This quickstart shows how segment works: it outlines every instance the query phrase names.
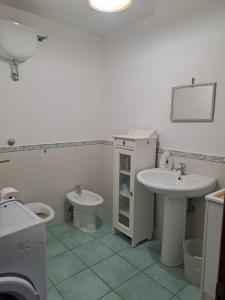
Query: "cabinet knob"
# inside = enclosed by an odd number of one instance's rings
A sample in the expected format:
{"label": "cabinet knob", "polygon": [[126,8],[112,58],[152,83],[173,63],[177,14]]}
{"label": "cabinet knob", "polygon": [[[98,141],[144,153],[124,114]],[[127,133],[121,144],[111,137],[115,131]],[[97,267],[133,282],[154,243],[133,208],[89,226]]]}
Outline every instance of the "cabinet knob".
{"label": "cabinet knob", "polygon": [[125,145],[125,140],[123,140],[123,145]]}
{"label": "cabinet knob", "polygon": [[132,197],[133,196],[133,192],[130,192],[130,196]]}

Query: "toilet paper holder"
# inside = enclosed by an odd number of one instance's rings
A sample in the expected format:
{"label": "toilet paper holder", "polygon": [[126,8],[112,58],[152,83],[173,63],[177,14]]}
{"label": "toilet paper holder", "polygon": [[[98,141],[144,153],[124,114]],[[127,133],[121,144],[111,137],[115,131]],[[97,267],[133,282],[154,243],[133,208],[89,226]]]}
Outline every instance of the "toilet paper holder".
{"label": "toilet paper holder", "polygon": [[11,187],[6,187],[0,190],[0,195],[1,201],[14,200],[19,200],[20,202],[20,195],[19,193],[15,188]]}

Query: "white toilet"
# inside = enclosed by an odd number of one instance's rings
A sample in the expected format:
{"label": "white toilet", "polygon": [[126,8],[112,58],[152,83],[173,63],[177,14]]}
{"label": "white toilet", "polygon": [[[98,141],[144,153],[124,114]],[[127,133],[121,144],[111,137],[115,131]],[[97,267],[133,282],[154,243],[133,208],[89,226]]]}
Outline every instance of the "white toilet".
{"label": "white toilet", "polygon": [[31,203],[25,204],[25,206],[39,217],[43,220],[44,223],[48,223],[48,222],[52,221],[55,215],[54,210],[50,207],[47,205],[43,203],[38,202],[35,202]]}
{"label": "white toilet", "polygon": [[96,208],[101,205],[103,204],[104,200],[101,196],[95,193],[86,190],[82,190],[80,194],[74,191],[67,194],[66,197],[69,201],[71,205],[73,205],[73,226],[83,231],[88,233],[92,233],[96,231]]}
{"label": "white toilet", "polygon": [[[44,223],[47,223],[51,221],[55,216],[54,210],[52,208],[45,204],[40,202],[31,202],[33,203],[24,204],[27,208],[41,218]],[[0,190],[0,200],[1,202],[13,200],[18,200],[19,202],[21,198],[19,192],[13,187],[6,187]]]}

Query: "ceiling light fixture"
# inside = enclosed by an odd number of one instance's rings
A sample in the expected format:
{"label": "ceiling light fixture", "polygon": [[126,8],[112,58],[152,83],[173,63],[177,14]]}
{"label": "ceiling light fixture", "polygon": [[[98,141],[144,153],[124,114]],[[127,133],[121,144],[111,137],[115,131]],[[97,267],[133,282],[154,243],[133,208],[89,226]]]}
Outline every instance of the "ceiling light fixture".
{"label": "ceiling light fixture", "polygon": [[132,4],[132,0],[88,0],[89,2],[89,4],[93,9],[104,12],[116,12],[124,10],[128,8]]}

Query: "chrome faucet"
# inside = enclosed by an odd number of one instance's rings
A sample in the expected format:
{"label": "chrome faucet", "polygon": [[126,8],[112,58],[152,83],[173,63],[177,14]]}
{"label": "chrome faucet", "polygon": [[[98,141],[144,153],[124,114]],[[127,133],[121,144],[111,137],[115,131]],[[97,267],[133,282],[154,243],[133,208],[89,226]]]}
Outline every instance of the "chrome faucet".
{"label": "chrome faucet", "polygon": [[81,184],[77,184],[75,187],[75,190],[74,188],[75,193],[77,193],[80,197],[82,193],[82,185]]}
{"label": "chrome faucet", "polygon": [[179,171],[180,171],[180,175],[183,176],[187,175],[187,165],[184,163],[178,163],[180,164],[180,168],[177,168],[174,170]]}

